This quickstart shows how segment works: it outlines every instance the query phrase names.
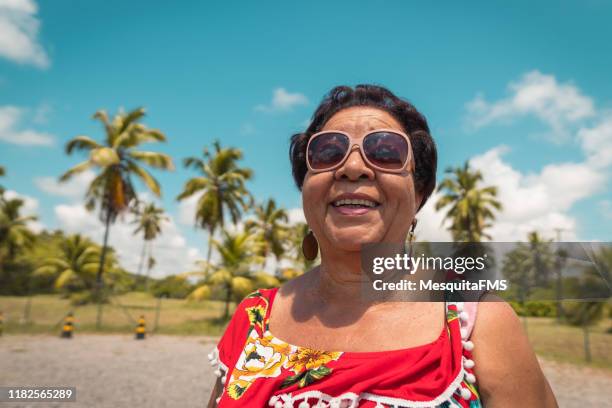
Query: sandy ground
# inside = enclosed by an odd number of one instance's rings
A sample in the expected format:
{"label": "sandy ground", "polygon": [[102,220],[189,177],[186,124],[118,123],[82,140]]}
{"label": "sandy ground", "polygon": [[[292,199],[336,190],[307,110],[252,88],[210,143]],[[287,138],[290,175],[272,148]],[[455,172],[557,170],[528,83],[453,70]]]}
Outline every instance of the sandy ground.
{"label": "sandy ground", "polygon": [[[214,380],[206,355],[214,346],[214,339],[202,337],[154,336],[142,341],[136,341],[130,336],[106,335],[85,335],[66,340],[48,336],[18,336],[0,337],[0,386],[50,385],[77,386],[77,403],[0,403],[0,407],[64,407],[71,408],[84,407],[117,408],[121,407],[176,408],[204,407]],[[612,374],[606,371],[542,361],[544,369],[562,408],[612,407],[610,400],[612,389]]]}

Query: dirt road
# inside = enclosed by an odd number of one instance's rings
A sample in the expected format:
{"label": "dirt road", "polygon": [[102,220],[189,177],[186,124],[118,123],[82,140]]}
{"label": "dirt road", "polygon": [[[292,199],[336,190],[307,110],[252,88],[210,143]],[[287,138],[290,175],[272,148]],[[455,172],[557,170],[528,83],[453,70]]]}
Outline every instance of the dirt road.
{"label": "dirt road", "polygon": [[[0,403],[0,408],[9,407],[124,408],[146,407],[151,408],[201,408],[205,406],[214,378],[206,356],[213,347],[213,339],[201,337],[154,336],[142,341],[135,341],[132,336],[104,335],[78,335],[70,341],[48,336],[19,336],[0,337],[0,385],[56,385],[75,386],[77,390],[77,403],[24,403],[20,404]],[[604,371],[542,361],[544,368],[562,408],[582,408],[610,406],[609,397],[612,386],[612,374]]]}

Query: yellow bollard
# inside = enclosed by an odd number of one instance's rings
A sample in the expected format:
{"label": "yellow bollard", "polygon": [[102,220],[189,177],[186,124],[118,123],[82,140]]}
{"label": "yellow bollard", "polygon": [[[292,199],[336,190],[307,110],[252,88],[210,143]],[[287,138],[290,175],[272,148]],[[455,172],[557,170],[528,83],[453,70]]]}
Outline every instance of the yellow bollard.
{"label": "yellow bollard", "polygon": [[74,325],[74,317],[72,312],[69,312],[64,319],[64,322],[61,334],[61,338],[65,338],[69,339],[73,337]]}
{"label": "yellow bollard", "polygon": [[146,331],[145,324],[145,320],[143,315],[141,315],[138,321],[138,324],[135,330],[135,339],[140,340],[146,339],[145,338]]}

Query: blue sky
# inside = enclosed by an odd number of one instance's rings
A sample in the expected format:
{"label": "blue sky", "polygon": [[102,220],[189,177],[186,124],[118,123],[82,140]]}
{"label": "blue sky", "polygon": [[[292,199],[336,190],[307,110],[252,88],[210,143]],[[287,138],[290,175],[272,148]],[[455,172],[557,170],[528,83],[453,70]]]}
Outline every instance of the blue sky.
{"label": "blue sky", "polygon": [[[298,209],[302,201],[291,179],[287,153],[289,135],[302,129],[324,93],[337,84],[377,83],[412,101],[427,117],[439,149],[439,178],[447,166],[458,165],[468,159],[483,172],[487,183],[499,185],[505,208],[492,232],[497,240],[523,239],[527,231],[535,229],[552,238],[555,228],[562,228],[566,239],[609,240],[612,223],[611,171],[612,153],[612,54],[610,50],[612,3],[602,1],[480,2],[469,5],[398,1],[273,2],[239,3],[135,1],[0,0],[0,125],[0,163],[9,171],[0,184],[29,200],[29,209],[39,214],[41,226],[99,235],[98,222],[79,207],[84,179],[67,186],[57,186],[53,179],[81,158],[62,154],[65,141],[80,133],[100,138],[103,131],[90,117],[98,109],[146,107],[148,114],[144,124],[164,130],[170,140],[165,146],[149,146],[172,154],[178,165],[184,156],[198,154],[216,138],[244,150],[244,164],[255,169],[255,179],[249,186],[258,200],[273,197],[288,209]],[[178,166],[176,172],[158,175],[163,187],[163,205],[173,218],[158,246],[169,249],[157,273],[170,273],[175,258],[182,258],[180,269],[204,253],[205,237],[189,225],[190,204],[179,205],[174,199],[191,173]],[[418,235],[425,239],[446,239],[440,216],[429,205],[421,214]],[[134,242],[127,226],[118,226],[113,235],[129,264]]]}

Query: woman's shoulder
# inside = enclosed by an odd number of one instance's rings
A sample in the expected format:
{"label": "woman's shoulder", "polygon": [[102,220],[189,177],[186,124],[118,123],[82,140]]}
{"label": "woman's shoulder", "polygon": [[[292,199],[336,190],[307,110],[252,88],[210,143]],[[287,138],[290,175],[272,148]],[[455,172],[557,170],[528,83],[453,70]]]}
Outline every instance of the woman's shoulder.
{"label": "woman's shoulder", "polygon": [[489,343],[494,342],[500,345],[508,343],[516,342],[517,338],[526,337],[518,316],[509,303],[494,295],[486,295],[478,302],[465,302],[466,307],[471,306],[473,315],[471,331],[471,336],[474,341],[485,342]]}
{"label": "woman's shoulder", "polygon": [[470,305],[479,312],[475,313],[474,327],[479,327],[479,331],[492,332],[499,332],[499,330],[504,330],[509,327],[516,327],[517,323],[520,326],[519,318],[509,303],[494,295],[484,295],[479,302],[466,302],[466,305]]}
{"label": "woman's shoulder", "polygon": [[532,347],[517,314],[507,302],[495,297],[489,297],[478,303],[478,312],[471,337],[474,344],[473,357],[475,364],[476,375],[479,379],[480,389],[485,401],[525,401],[525,405],[529,405],[538,399],[548,401],[541,406],[550,406],[550,400],[551,394]]}

